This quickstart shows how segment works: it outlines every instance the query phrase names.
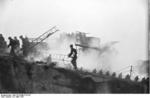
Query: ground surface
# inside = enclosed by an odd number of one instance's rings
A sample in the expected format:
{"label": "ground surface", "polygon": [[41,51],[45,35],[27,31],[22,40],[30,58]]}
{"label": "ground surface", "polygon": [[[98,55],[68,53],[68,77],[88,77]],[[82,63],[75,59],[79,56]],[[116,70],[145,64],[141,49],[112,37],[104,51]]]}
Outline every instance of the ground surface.
{"label": "ground surface", "polygon": [[40,64],[36,63],[30,63],[22,59],[22,57],[11,57],[7,55],[3,56],[1,54],[0,59],[0,92],[3,93],[145,93],[145,87],[140,83],[136,82],[128,81],[121,79],[114,78],[103,75],[98,75],[86,72],[70,70],[68,69],[54,67],[56,63],[52,63],[49,65],[47,65],[43,63]]}

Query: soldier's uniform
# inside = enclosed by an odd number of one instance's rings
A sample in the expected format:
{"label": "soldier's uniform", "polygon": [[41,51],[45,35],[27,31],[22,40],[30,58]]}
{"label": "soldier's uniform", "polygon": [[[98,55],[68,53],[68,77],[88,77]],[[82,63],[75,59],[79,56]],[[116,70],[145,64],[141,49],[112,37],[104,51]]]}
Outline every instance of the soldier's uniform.
{"label": "soldier's uniform", "polygon": [[27,38],[23,38],[23,36],[20,36],[20,38],[22,41],[22,47],[23,55],[26,56],[28,55],[29,49],[28,49],[30,44],[29,43],[28,39]]}
{"label": "soldier's uniform", "polygon": [[9,43],[8,47],[12,46],[11,47],[10,55],[15,56],[15,42],[10,36],[9,38]]}
{"label": "soldier's uniform", "polygon": [[73,49],[73,45],[70,45],[71,51],[69,55],[67,56],[72,58],[71,62],[74,67],[74,69],[77,69],[77,62],[76,64],[77,56],[77,51],[74,47]]}
{"label": "soldier's uniform", "polygon": [[0,34],[0,53],[2,53],[6,52],[7,46],[7,44],[2,34]]}

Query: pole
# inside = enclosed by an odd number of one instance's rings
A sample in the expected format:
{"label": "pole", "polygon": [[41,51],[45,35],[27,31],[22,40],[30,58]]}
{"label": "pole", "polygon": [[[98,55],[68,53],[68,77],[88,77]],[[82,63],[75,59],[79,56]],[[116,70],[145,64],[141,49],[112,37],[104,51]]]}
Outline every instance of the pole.
{"label": "pole", "polygon": [[133,66],[131,64],[130,73],[130,78],[131,78],[133,70]]}

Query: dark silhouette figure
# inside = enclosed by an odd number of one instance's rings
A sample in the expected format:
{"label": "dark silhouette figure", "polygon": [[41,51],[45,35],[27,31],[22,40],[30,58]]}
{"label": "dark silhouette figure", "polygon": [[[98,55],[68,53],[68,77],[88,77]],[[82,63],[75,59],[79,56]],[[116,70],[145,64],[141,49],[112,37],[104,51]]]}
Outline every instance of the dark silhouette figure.
{"label": "dark silhouette figure", "polygon": [[106,73],[106,76],[110,76],[110,72],[108,70]]}
{"label": "dark silhouette figure", "polygon": [[0,52],[3,53],[7,47],[7,44],[2,34],[0,34]]}
{"label": "dark silhouette figure", "polygon": [[137,75],[134,79],[135,82],[138,82],[139,78]]}
{"label": "dark silhouette figure", "polygon": [[28,51],[29,43],[28,39],[23,37],[24,36],[20,36],[20,38],[22,41],[22,49],[21,49],[23,52],[23,56],[27,56],[28,55]]}
{"label": "dark silhouette figure", "polygon": [[99,75],[103,75],[103,71],[101,69],[99,72]]}
{"label": "dark silhouette figure", "polygon": [[112,77],[116,77],[116,73],[114,72],[113,71]]}
{"label": "dark silhouette figure", "polygon": [[19,48],[20,47],[20,43],[16,36],[14,38],[16,48]]}
{"label": "dark silhouette figure", "polygon": [[120,79],[122,79],[122,73],[120,73],[118,77]]}
{"label": "dark silhouette figure", "polygon": [[129,74],[125,76],[126,81],[127,80],[130,80],[130,75]]}
{"label": "dark silhouette figure", "polygon": [[68,57],[72,58],[71,62],[74,67],[74,69],[77,69],[77,63],[76,65],[77,55],[77,51],[74,47],[73,49],[73,45],[70,45],[71,52],[69,53]]}
{"label": "dark silhouette figure", "polygon": [[15,42],[11,37],[7,38],[9,39],[9,43],[8,47],[11,47],[10,55],[15,56]]}

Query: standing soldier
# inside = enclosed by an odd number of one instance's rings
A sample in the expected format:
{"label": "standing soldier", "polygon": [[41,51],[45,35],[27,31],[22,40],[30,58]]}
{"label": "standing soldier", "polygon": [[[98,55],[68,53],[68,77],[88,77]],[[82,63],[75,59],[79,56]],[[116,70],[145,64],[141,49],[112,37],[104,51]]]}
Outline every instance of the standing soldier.
{"label": "standing soldier", "polygon": [[15,42],[11,37],[7,38],[9,39],[9,43],[8,47],[12,46],[11,47],[10,55],[15,56]]}
{"label": "standing soldier", "polygon": [[27,56],[27,52],[28,54],[27,49],[27,43],[24,37],[22,36],[20,36],[20,38],[22,41],[22,47],[23,55],[26,56]]}
{"label": "standing soldier", "polygon": [[68,57],[72,58],[71,62],[74,67],[74,69],[77,69],[77,62],[76,64],[77,56],[77,51],[74,47],[73,49],[73,45],[70,45],[71,52],[68,54]]}
{"label": "standing soldier", "polygon": [[15,45],[15,51],[17,54],[20,48],[20,43],[16,36],[14,37]]}
{"label": "standing soldier", "polygon": [[16,45],[17,49],[18,48],[20,47],[20,43],[16,36],[14,38]]}
{"label": "standing soldier", "polygon": [[7,44],[2,34],[0,34],[0,53],[4,53],[6,51],[7,45]]}

